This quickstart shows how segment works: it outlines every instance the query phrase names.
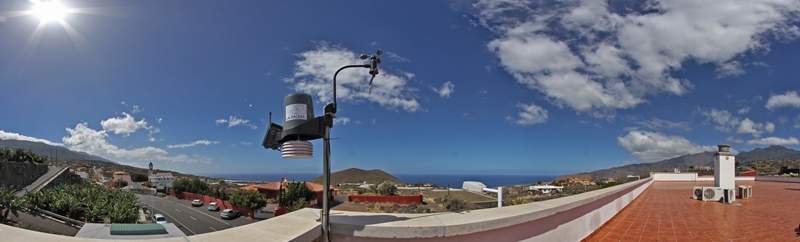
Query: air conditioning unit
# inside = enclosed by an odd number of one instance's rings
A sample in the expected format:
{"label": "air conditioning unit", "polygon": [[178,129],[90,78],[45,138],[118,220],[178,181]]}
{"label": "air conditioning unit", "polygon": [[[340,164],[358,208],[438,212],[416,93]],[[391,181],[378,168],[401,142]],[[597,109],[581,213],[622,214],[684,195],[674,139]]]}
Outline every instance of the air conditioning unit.
{"label": "air conditioning unit", "polygon": [[703,190],[703,196],[702,200],[705,201],[720,201],[720,200],[723,196],[723,189],[720,187],[704,187]]}
{"label": "air conditioning unit", "polygon": [[692,197],[696,200],[700,200],[702,201],[704,187],[694,187]]}
{"label": "air conditioning unit", "polygon": [[738,187],[738,198],[743,199],[747,199],[752,196],[752,187],[750,186],[745,186],[743,185]]}
{"label": "air conditioning unit", "polygon": [[729,204],[734,202],[736,198],[735,195],[736,190],[734,189],[723,189],[723,195],[722,202],[727,203]]}

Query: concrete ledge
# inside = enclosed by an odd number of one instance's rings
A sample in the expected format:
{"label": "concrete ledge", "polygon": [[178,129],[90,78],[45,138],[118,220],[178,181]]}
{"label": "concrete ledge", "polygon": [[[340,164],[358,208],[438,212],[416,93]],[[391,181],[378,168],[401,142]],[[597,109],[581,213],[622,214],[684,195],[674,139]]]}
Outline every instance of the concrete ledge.
{"label": "concrete ledge", "polygon": [[[642,180],[608,188],[562,198],[508,207],[477,210],[457,213],[413,214],[383,214],[335,211],[331,215],[331,228],[337,239],[357,240],[438,238],[447,237],[466,239],[517,240],[538,237],[559,229],[561,238],[574,237],[575,241],[584,238],[613,216],[648,187],[653,182],[652,178]],[[573,225],[563,226],[568,223],[574,223]],[[572,227],[581,227],[574,231]],[[492,232],[491,235],[483,232]],[[531,226],[533,222],[537,226]]]}
{"label": "concrete ledge", "polygon": [[768,181],[779,182],[783,182],[800,183],[800,177],[791,177],[773,176],[759,176],[754,178],[757,181]]}
{"label": "concrete ledge", "polygon": [[321,236],[321,225],[319,220],[320,210],[307,208],[270,219],[221,231],[196,235],[188,237],[190,241],[198,242],[231,241],[295,241],[300,242],[313,241]]}
{"label": "concrete ledge", "polygon": [[[715,178],[712,176],[700,176],[695,172],[685,172],[683,173],[653,173],[653,180],[658,181],[714,181]],[[746,176],[739,176],[734,178],[737,181],[753,181],[757,179],[754,177]]]}
{"label": "concrete ledge", "polygon": [[[321,234],[321,228],[319,220],[319,209],[305,209],[284,215],[279,217],[221,231],[185,237],[175,238],[166,238],[139,240],[123,240],[126,241],[188,242],[187,241],[195,242],[238,241],[313,241],[319,238]],[[80,238],[56,235],[23,229],[0,224],[0,241],[30,242],[53,241],[63,241],[67,242],[80,241],[87,241],[108,242],[113,240]]]}

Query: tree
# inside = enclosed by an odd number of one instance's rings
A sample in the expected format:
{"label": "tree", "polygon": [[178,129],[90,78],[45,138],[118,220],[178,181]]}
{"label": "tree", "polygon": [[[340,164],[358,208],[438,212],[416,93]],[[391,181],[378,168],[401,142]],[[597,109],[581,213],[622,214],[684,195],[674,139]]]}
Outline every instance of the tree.
{"label": "tree", "polygon": [[281,192],[279,199],[279,206],[283,206],[292,208],[300,206],[300,204],[304,205],[306,201],[310,201],[313,194],[308,188],[307,184],[304,182],[293,182],[291,183],[287,183]]}
{"label": "tree", "polygon": [[199,180],[196,176],[192,178],[185,178],[176,180],[172,185],[172,189],[177,193],[182,192],[187,192],[199,194],[208,194],[208,184]]}
{"label": "tree", "polygon": [[141,184],[144,186],[148,187],[152,187],[152,185],[151,181],[147,180],[149,181],[145,181],[145,182]]}
{"label": "tree", "polygon": [[147,175],[140,173],[131,173],[131,180],[134,182],[144,182],[148,180],[148,179]]}
{"label": "tree", "polygon": [[266,197],[264,195],[257,191],[245,189],[240,189],[235,192],[231,197],[229,201],[232,205],[240,207],[244,207],[249,209],[254,210],[264,207],[267,203]]}
{"label": "tree", "polygon": [[396,186],[393,182],[387,180],[383,182],[372,187],[375,192],[381,195],[388,196],[394,195],[397,191],[397,187]]}
{"label": "tree", "polygon": [[9,187],[0,187],[0,223],[5,223],[11,213],[16,217],[19,217],[18,212],[22,206],[25,202],[24,198],[21,198],[14,195],[14,190]]}

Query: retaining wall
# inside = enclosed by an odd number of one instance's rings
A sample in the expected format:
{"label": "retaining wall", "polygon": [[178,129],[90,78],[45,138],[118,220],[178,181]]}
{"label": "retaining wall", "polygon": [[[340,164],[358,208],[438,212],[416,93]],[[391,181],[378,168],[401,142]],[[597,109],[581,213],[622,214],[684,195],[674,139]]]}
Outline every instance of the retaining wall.
{"label": "retaining wall", "polygon": [[26,162],[11,162],[5,161],[0,163],[0,186],[10,186],[15,190],[21,189],[31,184],[41,176],[48,172],[48,166],[45,164],[34,165]]}

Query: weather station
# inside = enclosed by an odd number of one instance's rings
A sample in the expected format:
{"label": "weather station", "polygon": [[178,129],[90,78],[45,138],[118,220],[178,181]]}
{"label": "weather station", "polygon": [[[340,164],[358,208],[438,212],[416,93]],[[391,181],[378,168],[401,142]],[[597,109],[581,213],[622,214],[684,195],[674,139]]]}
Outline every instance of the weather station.
{"label": "weather station", "polygon": [[320,221],[322,226],[322,241],[329,241],[331,236],[329,224],[330,200],[330,133],[337,110],[336,93],[336,77],[340,71],[349,68],[369,68],[369,73],[372,77],[369,82],[370,94],[374,78],[379,73],[378,66],[381,62],[379,57],[383,52],[379,49],[376,54],[369,56],[362,54],[359,59],[365,60],[369,59],[369,64],[353,65],[344,66],[337,70],[333,77],[333,102],[324,106],[324,116],[315,117],[312,97],[304,93],[295,93],[287,95],[284,100],[284,114],[282,126],[272,122],[270,112],[270,124],[264,138],[262,145],[265,149],[280,150],[283,158],[296,159],[313,157],[313,146],[310,140],[323,138],[323,187],[323,191],[322,208]]}

